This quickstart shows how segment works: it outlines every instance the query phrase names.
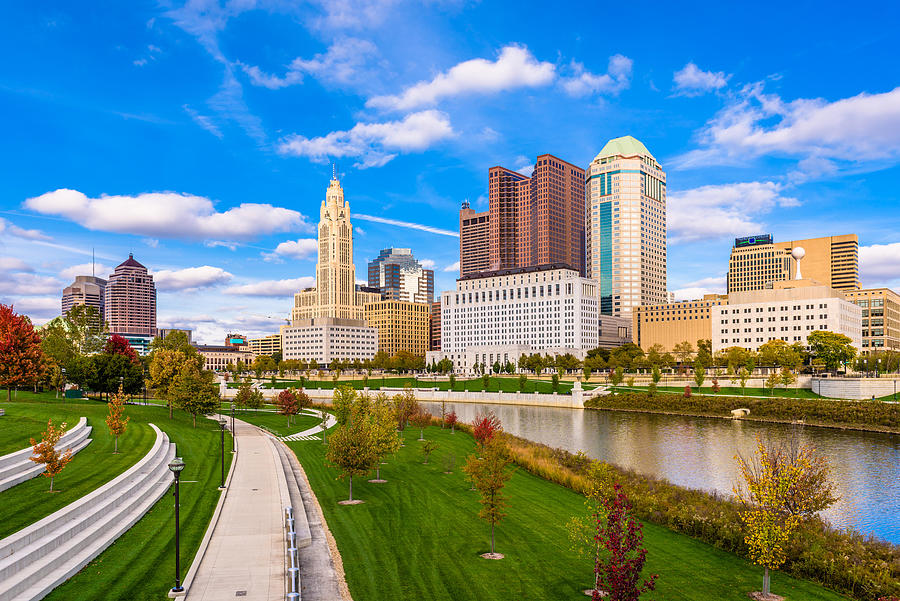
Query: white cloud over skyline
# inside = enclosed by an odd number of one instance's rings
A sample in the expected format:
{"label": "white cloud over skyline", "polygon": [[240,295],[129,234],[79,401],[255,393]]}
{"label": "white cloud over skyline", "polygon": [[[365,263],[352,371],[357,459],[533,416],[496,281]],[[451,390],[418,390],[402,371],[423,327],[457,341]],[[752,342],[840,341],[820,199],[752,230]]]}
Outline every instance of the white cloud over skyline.
{"label": "white cloud over skyline", "polygon": [[674,73],[673,80],[675,85],[675,89],[678,94],[688,96],[695,96],[724,88],[731,76],[721,72],[703,71],[694,62],[689,62],[680,70]]}
{"label": "white cloud over skyline", "polygon": [[151,271],[151,275],[153,275],[157,290],[164,291],[190,291],[226,283],[232,279],[232,274],[220,268],[207,265],[196,267],[192,267],[176,270],[167,270]]}
{"label": "white cloud over skyline", "polygon": [[302,289],[316,286],[315,278],[311,276],[306,276],[298,278],[275,280],[266,280],[240,285],[229,287],[224,290],[225,294],[235,295],[269,297],[280,297],[284,296],[289,297]]}
{"label": "white cloud over skyline", "polygon": [[573,75],[562,79],[562,86],[569,95],[578,97],[596,93],[607,94],[616,94],[629,87],[632,74],[633,60],[621,54],[617,54],[610,57],[607,72],[599,75],[587,71],[582,63],[573,60],[571,64]]}

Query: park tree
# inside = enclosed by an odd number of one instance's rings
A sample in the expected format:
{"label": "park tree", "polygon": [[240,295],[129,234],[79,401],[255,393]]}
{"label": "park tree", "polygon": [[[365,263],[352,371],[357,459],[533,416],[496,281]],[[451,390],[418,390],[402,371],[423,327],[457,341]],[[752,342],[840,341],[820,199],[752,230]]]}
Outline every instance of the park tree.
{"label": "park tree", "polygon": [[65,366],[73,359],[78,356],[86,356],[101,352],[107,338],[107,329],[97,308],[91,306],[78,304],[74,306],[65,314],[51,321],[45,328],[44,337],[49,339],[45,349],[56,361]]}
{"label": "park tree", "polygon": [[292,416],[297,415],[300,410],[297,397],[291,389],[285,389],[280,392],[277,398],[278,412],[279,414],[287,416],[287,424],[290,428]]}
{"label": "park tree", "polygon": [[694,364],[694,380],[697,386],[698,394],[705,380],[705,369],[702,363],[698,359]]}
{"label": "park tree", "polygon": [[830,479],[830,468],[825,458],[817,453],[813,447],[802,445],[795,434],[787,443],[767,444],[757,437],[756,453],[752,458],[736,457],[743,482],[734,486],[734,493],[744,507],[741,516],[745,531],[745,539],[752,561],[764,568],[762,595],[770,595],[769,569],[778,569],[786,559],[786,547],[793,534],[804,521],[831,506],[838,499]]}
{"label": "park tree", "polygon": [[257,389],[253,389],[250,393],[246,403],[247,408],[254,409],[252,410],[257,411],[262,408],[265,404],[265,399],[263,394],[261,390]]}
{"label": "park tree", "polygon": [[473,437],[482,449],[500,432],[502,432],[502,426],[500,420],[492,411],[485,413],[478,413],[473,423]]}
{"label": "park tree", "polygon": [[125,338],[118,334],[113,334],[107,341],[104,346],[103,353],[112,354],[124,356],[132,363],[136,364],[140,363],[140,359],[138,358],[137,354]]}
{"label": "park tree", "polygon": [[700,363],[705,369],[709,369],[713,364],[712,341],[709,339],[699,339],[697,342],[697,346],[696,361]]}
{"label": "park tree", "polygon": [[423,455],[424,459],[423,464],[427,465],[430,456],[438,447],[438,442],[431,440],[425,440],[421,447],[421,451]]}
{"label": "park tree", "polygon": [[40,336],[35,332],[30,320],[26,316],[14,313],[12,305],[0,304],[0,386],[7,388],[7,401],[11,400],[10,388],[36,380],[41,372],[42,349]]}
{"label": "park tree", "polygon": [[856,349],[852,345],[852,339],[842,334],[821,330],[810,333],[807,337],[807,343],[813,356],[823,362],[828,370],[835,371],[843,364],[852,361],[856,354]]}
{"label": "park tree", "polygon": [[298,407],[298,414],[303,412],[307,408],[312,406],[312,402],[309,396],[302,390],[296,390],[292,389],[293,393],[294,392]]}
{"label": "park tree", "polygon": [[746,394],[745,391],[746,384],[750,376],[750,372],[748,371],[746,367],[740,367],[737,373],[737,377],[741,385],[742,395]]}
{"label": "park tree", "polygon": [[610,599],[618,601],[637,601],[643,593],[654,590],[658,575],[654,574],[641,582],[641,576],[646,560],[647,551],[643,546],[642,526],[631,514],[632,506],[617,482],[613,487],[613,493],[603,499],[604,511],[598,515],[596,522],[596,536],[605,553],[598,553],[595,559],[594,568],[597,578],[592,597],[593,601],[600,601],[603,597],[599,591],[605,591]]}
{"label": "park tree", "polygon": [[239,384],[238,390],[234,398],[235,404],[241,410],[247,408],[252,392],[252,385],[248,377]]}
{"label": "park tree", "polygon": [[799,367],[802,362],[802,357],[798,348],[780,339],[773,339],[759,346],[758,353],[758,360],[761,365],[780,367],[786,367],[790,369],[795,369]]}
{"label": "park tree", "polygon": [[524,392],[527,381],[527,376],[524,374],[520,374],[518,378],[518,388],[519,392]]}
{"label": "park tree", "polygon": [[673,351],[682,366],[686,364],[691,359],[694,354],[694,348],[691,342],[687,341],[683,341],[678,343],[673,347]]}
{"label": "park tree", "polygon": [[393,404],[395,419],[397,420],[398,430],[401,431],[405,428],[410,419],[410,417],[419,411],[419,405],[412,390],[408,388],[403,392],[398,394],[393,397]]}
{"label": "park tree", "polygon": [[486,373],[482,375],[482,390],[486,392],[488,390],[490,382],[490,375]]}
{"label": "park tree", "polygon": [[611,372],[609,377],[610,383],[614,386],[619,386],[622,382],[624,378],[624,371],[622,367],[616,367],[616,369]]}
{"label": "park tree", "polygon": [[784,366],[781,371],[780,376],[781,384],[786,388],[787,388],[796,381],[796,377],[790,369]]}
{"label": "park tree", "polygon": [[196,415],[207,415],[218,411],[221,403],[213,372],[199,369],[196,362],[186,362],[175,377],[171,389],[172,401],[175,406],[191,415],[193,426],[196,427]]}
{"label": "park tree", "polygon": [[451,434],[455,433],[454,432],[455,426],[458,421],[458,417],[454,409],[445,415],[445,421],[447,425],[451,430]]}
{"label": "park tree", "polygon": [[665,351],[664,347],[660,344],[657,343],[649,347],[647,351],[646,358],[647,363],[651,366],[660,366],[662,363],[662,358]]}
{"label": "park tree", "polygon": [[456,378],[455,373],[450,372],[448,379],[449,389],[452,392],[455,388],[456,382]]}
{"label": "park tree", "polygon": [[553,373],[551,379],[551,384],[553,393],[554,392],[558,392],[560,379],[558,374],[557,373]]}
{"label": "park tree", "polygon": [[774,396],[774,388],[780,383],[781,379],[779,374],[777,371],[773,370],[768,376],[766,380],[766,387],[770,389],[770,394]]}
{"label": "park tree", "polygon": [[420,441],[424,441],[424,429],[430,425],[432,421],[432,415],[426,410],[421,408],[410,416],[410,420],[416,428],[417,427],[420,431]]}
{"label": "park tree", "polygon": [[659,368],[657,365],[653,365],[651,372],[651,382],[652,380],[651,388],[651,392],[655,392],[659,382],[661,378],[661,373]]}
{"label": "park tree", "polygon": [[50,478],[50,492],[53,492],[53,485],[55,477],[61,472],[72,459],[73,454],[71,448],[61,451],[56,448],[59,441],[65,433],[67,424],[63,421],[57,429],[53,424],[52,419],[47,421],[47,430],[43,432],[39,442],[31,437],[30,442],[33,448],[30,460],[45,467],[42,475]]}
{"label": "park tree", "polygon": [[352,484],[354,476],[364,476],[379,464],[380,460],[377,451],[377,446],[374,442],[373,423],[371,419],[352,419],[337,427],[328,438],[328,447],[326,453],[326,461],[341,471],[340,479],[349,478],[349,499],[339,503],[344,504],[350,504],[362,502],[353,499]]}
{"label": "park tree", "polygon": [[505,469],[511,462],[508,451],[504,443],[498,438],[492,438],[483,446],[481,459],[471,454],[467,459],[463,469],[480,495],[481,509],[478,516],[489,523],[491,528],[491,548],[490,553],[481,556],[492,559],[499,559],[503,556],[495,553],[495,540],[494,533],[495,527],[505,516],[504,510],[508,504],[502,490],[512,474]]}
{"label": "park tree", "polygon": [[380,483],[386,482],[380,476],[380,466],[383,459],[396,452],[400,447],[401,442],[396,432],[394,411],[383,395],[379,395],[373,405],[371,414],[372,422],[372,440],[373,450],[377,458],[375,462],[376,478],[369,482]]}
{"label": "park tree", "polygon": [[114,453],[118,454],[118,439],[126,430],[130,417],[124,417],[124,406],[130,400],[129,396],[125,394],[121,386],[117,393],[111,396],[108,403],[108,414],[105,420],[110,432],[115,438]]}
{"label": "park tree", "polygon": [[587,364],[585,364],[583,368],[583,373],[584,381],[587,382],[589,381],[592,374],[592,368]]}
{"label": "park tree", "polygon": [[633,343],[627,343],[611,351],[608,361],[609,367],[621,367],[626,371],[632,369],[639,360],[644,357],[644,352],[639,346]]}
{"label": "park tree", "polygon": [[334,389],[332,402],[335,415],[338,425],[345,425],[351,418],[353,404],[357,396],[356,390],[348,384],[346,384]]}
{"label": "park tree", "polygon": [[[586,486],[584,491],[585,499],[584,503],[586,511],[585,515],[573,516],[566,525],[566,529],[573,551],[581,557],[591,558],[595,564],[599,560],[602,548],[599,538],[596,534],[598,520],[606,518],[604,499],[612,493],[615,473],[610,465],[596,461],[591,461],[585,471],[587,478]],[[594,576],[593,590],[599,590],[599,573],[595,571]]]}
{"label": "park tree", "polygon": [[[193,365],[199,370],[202,365],[202,357],[193,349],[189,352],[181,348],[168,348],[164,346],[158,346],[150,355],[148,386],[154,390],[157,396],[165,400],[169,408],[169,416],[172,417],[174,407],[173,396],[174,392],[173,387],[176,378],[186,366]],[[170,340],[176,333],[170,333],[164,340]]]}

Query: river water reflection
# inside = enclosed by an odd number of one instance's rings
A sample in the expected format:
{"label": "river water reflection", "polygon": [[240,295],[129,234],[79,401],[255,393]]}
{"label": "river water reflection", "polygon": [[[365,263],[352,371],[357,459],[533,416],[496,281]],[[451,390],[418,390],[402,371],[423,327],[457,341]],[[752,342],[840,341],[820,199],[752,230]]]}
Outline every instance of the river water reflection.
{"label": "river water reflection", "polygon": [[[794,426],[751,422],[635,413],[481,404],[447,404],[447,412],[454,408],[461,421],[471,422],[479,411],[492,410],[501,419],[505,432],[573,452],[582,451],[591,457],[643,473],[664,478],[678,485],[730,494],[734,483],[739,476],[734,456],[738,452],[748,455],[754,451],[756,438],[785,440]],[[841,499],[823,515],[833,526],[854,528],[900,545],[900,435],[851,431],[799,426],[802,443],[813,445],[829,459]],[[440,414],[440,405],[422,403],[434,414]]]}

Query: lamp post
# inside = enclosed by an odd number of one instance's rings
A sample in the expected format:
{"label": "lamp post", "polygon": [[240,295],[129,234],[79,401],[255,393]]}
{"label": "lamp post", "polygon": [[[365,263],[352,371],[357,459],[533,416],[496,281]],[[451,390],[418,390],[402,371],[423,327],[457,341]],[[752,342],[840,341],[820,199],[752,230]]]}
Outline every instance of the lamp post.
{"label": "lamp post", "polygon": [[61,370],[62,376],[62,382],[63,398],[65,402],[66,382],[66,369],[64,366]]}
{"label": "lamp post", "polygon": [[175,457],[168,465],[174,476],[175,517],[175,586],[170,590],[176,593],[184,591],[180,578],[180,540],[179,495],[179,480],[180,474],[185,465],[183,461],[180,457]]}
{"label": "lamp post", "polygon": [[143,404],[146,405],[147,403],[147,394],[146,367],[144,367],[143,370],[143,376],[142,380],[143,384]]}
{"label": "lamp post", "polygon": [[236,452],[236,448],[235,425],[235,404],[231,402],[230,410],[231,408],[231,426],[233,445],[232,452]]}
{"label": "lamp post", "polygon": [[123,376],[119,376],[119,388],[123,393],[123,386],[124,378]]}
{"label": "lamp post", "polygon": [[220,491],[225,489],[224,483],[225,473],[224,463],[225,459],[224,444],[224,435],[227,422],[222,416],[218,421],[220,428],[221,470]]}

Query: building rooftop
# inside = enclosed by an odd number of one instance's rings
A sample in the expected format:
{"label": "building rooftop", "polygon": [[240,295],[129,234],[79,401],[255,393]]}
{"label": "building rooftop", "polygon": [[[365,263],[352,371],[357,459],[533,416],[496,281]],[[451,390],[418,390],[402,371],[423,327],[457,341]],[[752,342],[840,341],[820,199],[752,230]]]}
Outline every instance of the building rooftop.
{"label": "building rooftop", "polygon": [[137,261],[133,259],[133,254],[129,252],[129,258],[125,261],[118,265],[117,267],[136,267],[146,269],[146,267],[141,264]]}
{"label": "building rooftop", "polygon": [[577,272],[578,270],[566,263],[552,263],[550,264],[539,265],[517,268],[513,268],[472,273],[460,277],[457,281],[486,278],[491,277],[529,273],[559,269],[564,269]]}
{"label": "building rooftop", "polygon": [[594,160],[606,157],[619,156],[623,156],[627,157],[644,155],[656,160],[653,156],[641,142],[629,135],[609,140]]}

